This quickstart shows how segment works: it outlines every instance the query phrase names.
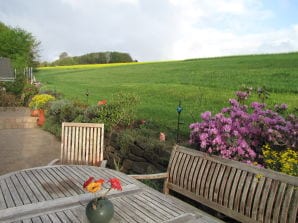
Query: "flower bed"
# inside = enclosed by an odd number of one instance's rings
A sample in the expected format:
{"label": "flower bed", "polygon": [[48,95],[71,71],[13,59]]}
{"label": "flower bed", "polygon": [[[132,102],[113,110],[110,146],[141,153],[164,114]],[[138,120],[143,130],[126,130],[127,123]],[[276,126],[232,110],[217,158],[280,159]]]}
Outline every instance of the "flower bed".
{"label": "flower bed", "polygon": [[[190,143],[194,145],[200,150],[212,154],[220,155],[221,157],[240,161],[281,171],[291,175],[298,176],[298,163],[297,140],[298,124],[296,115],[286,115],[284,118],[281,114],[288,108],[285,104],[275,106],[274,110],[267,109],[264,103],[252,102],[249,108],[244,102],[250,94],[246,92],[237,92],[238,100],[234,99],[229,99],[230,107],[223,108],[220,113],[212,116],[211,112],[206,112],[201,115],[202,121],[190,125],[191,132],[190,137]],[[270,159],[272,155],[276,159]]]}

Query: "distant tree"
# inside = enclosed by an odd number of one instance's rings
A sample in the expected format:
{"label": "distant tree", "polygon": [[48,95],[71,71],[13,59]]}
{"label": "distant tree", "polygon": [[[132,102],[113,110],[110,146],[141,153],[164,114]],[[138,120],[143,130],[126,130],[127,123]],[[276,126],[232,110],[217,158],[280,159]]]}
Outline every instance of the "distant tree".
{"label": "distant tree", "polygon": [[128,53],[115,52],[111,52],[110,57],[111,57],[109,62],[112,63],[128,62],[132,62],[133,61],[131,57]]}
{"label": "distant tree", "polygon": [[53,66],[57,66],[57,65],[61,66],[65,65],[86,64],[93,64],[112,63],[129,62],[133,62],[132,58],[131,57],[128,53],[116,52],[111,52],[107,51],[109,52],[103,52],[91,53],[85,54],[81,56],[70,57],[66,52],[61,53],[58,60],[57,60],[50,64]]}
{"label": "distant tree", "polygon": [[61,60],[66,58],[69,57],[67,52],[62,52],[59,56],[60,61]]}

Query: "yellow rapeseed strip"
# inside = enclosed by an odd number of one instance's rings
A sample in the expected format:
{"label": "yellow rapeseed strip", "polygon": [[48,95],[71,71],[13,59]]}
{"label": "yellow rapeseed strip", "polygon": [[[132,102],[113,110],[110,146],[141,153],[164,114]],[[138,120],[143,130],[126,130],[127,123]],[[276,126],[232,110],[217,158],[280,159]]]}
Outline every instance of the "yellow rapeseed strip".
{"label": "yellow rapeseed strip", "polygon": [[118,63],[100,64],[87,64],[73,65],[57,66],[39,67],[37,68],[41,70],[59,69],[79,69],[86,68],[84,69],[92,68],[96,68],[113,67],[117,66],[134,65],[140,64],[153,63],[151,62],[128,62],[124,63]]}

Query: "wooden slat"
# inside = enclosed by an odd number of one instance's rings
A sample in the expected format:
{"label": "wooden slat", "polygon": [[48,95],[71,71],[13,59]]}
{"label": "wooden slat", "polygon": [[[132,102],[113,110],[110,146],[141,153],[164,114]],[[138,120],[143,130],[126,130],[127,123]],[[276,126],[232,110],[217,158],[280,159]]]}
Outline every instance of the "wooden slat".
{"label": "wooden slat", "polygon": [[81,158],[80,160],[81,148],[79,146],[79,140],[77,140],[78,138],[79,127],[75,127],[75,134],[74,132],[76,141],[74,144],[75,144],[74,151],[75,149],[75,156],[74,158],[76,162],[76,164],[80,164],[80,162]]}
{"label": "wooden slat", "polygon": [[204,169],[203,175],[201,179],[200,188],[200,192],[199,194],[203,196],[204,195],[205,187],[207,179],[207,177],[209,173],[211,166],[212,162],[208,161],[207,162],[206,167]]}
{"label": "wooden slat", "polygon": [[179,184],[177,182],[178,176],[179,178],[178,172],[179,164],[181,161],[181,159],[183,155],[183,153],[175,152],[172,165],[173,169],[171,172],[173,174],[169,175],[173,177],[170,178],[170,182],[175,182],[175,184]]}
{"label": "wooden slat", "polygon": [[265,219],[265,210],[267,203],[267,201],[269,197],[269,192],[271,189],[272,183],[272,179],[268,178],[266,178],[266,179],[263,192],[262,193],[260,202],[259,207],[258,215],[257,220],[261,221],[262,223]]}
{"label": "wooden slat", "polygon": [[276,194],[279,187],[279,182],[275,180],[273,182],[272,180],[270,191],[269,189],[268,202],[267,200],[266,204],[265,221],[268,222],[272,222],[273,209],[277,194]]}
{"label": "wooden slat", "polygon": [[199,157],[196,159],[198,159],[196,167],[193,169],[192,170],[193,172],[192,177],[191,188],[191,192],[196,193],[197,186],[198,184],[196,183],[201,183],[196,180],[198,180],[198,176],[202,168],[203,164],[203,159]]}
{"label": "wooden slat", "polygon": [[216,164],[215,167],[214,173],[211,179],[209,192],[208,193],[209,198],[212,202],[214,196],[215,186],[216,188],[216,183],[218,179],[218,176],[221,164],[220,166],[220,164]]}
{"label": "wooden slat", "polygon": [[196,178],[195,190],[195,194],[198,195],[200,194],[200,186],[202,183],[203,178],[203,174],[207,164],[207,160],[203,159],[201,160],[203,160],[202,163],[200,170]]}
{"label": "wooden slat", "polygon": [[[212,200],[218,203],[222,203],[219,200],[220,189],[223,181],[223,177],[226,170],[226,166],[224,166],[220,164],[219,163],[219,168],[218,179],[217,177],[216,182],[213,195]],[[223,189],[224,191],[224,188]]]}
{"label": "wooden slat", "polygon": [[177,185],[180,185],[178,186],[183,187],[183,175],[184,177],[183,168],[184,168],[186,164],[185,163],[186,157],[187,159],[187,154],[182,153],[182,157],[180,158],[180,162],[178,166],[177,173],[177,180],[176,178]]}
{"label": "wooden slat", "polygon": [[251,216],[253,220],[257,220],[258,212],[260,206],[260,202],[262,194],[263,189],[265,182],[265,177],[260,177],[262,178],[258,179],[257,184],[256,195],[255,193],[254,199],[252,211],[252,216]]}
{"label": "wooden slat", "polygon": [[293,199],[291,200],[289,214],[289,222],[292,223],[297,223],[297,216],[298,212],[297,214],[298,206],[298,192],[297,187],[294,191]]}
{"label": "wooden slat", "polygon": [[246,195],[243,194],[243,188],[245,183],[248,183],[244,181],[246,181],[247,173],[246,171],[242,171],[238,184],[238,186],[236,190],[236,196],[234,198],[234,203],[233,210],[235,210],[239,212],[240,208],[240,202],[242,198],[246,199]]}
{"label": "wooden slat", "polygon": [[5,202],[6,207],[14,207],[15,205],[15,204],[11,195],[8,187],[7,186],[5,179],[4,179],[0,181],[0,186]]}
{"label": "wooden slat", "polygon": [[228,179],[227,179],[224,193],[223,206],[228,207],[230,198],[232,196],[234,196],[234,194],[231,194],[232,188],[232,186],[234,183],[235,182],[234,179],[236,175],[237,170],[236,168],[232,168],[230,171],[230,174],[228,175]]}
{"label": "wooden slat", "polygon": [[281,183],[279,187],[275,201],[273,213],[273,223],[275,223],[279,222],[281,212],[281,208],[283,200],[284,197],[287,184],[282,182]]}
{"label": "wooden slat", "polygon": [[[26,183],[25,185],[23,181],[22,184],[16,177],[15,175],[12,175],[10,178],[14,186],[18,192],[19,195],[22,202],[22,204],[26,204],[31,203],[30,199],[28,197],[24,188],[25,186],[26,188]],[[12,189],[11,187],[10,190]]]}
{"label": "wooden slat", "polygon": [[192,184],[194,180],[194,171],[197,167],[199,158],[192,156],[190,162],[189,168],[187,169],[188,173],[188,176],[187,185],[185,185],[186,188],[191,191],[192,189]]}
{"label": "wooden slat", "polygon": [[32,202],[33,203],[39,201],[37,202],[43,201],[47,198],[46,196],[42,194],[41,189],[37,187],[37,185],[33,182],[32,178],[34,178],[30,175],[29,175],[25,172],[19,172],[21,173],[17,173],[19,179],[22,180],[23,184],[23,185],[27,185],[27,187],[26,191],[30,198]]}
{"label": "wooden slat", "polygon": [[231,209],[233,209],[235,199],[236,195],[237,189],[239,182],[242,172],[241,170],[237,169],[236,172],[233,184],[232,185],[231,191],[229,196],[228,203],[228,207]]}
{"label": "wooden slat", "polygon": [[210,169],[208,174],[206,178],[206,182],[204,188],[204,197],[206,197],[206,199],[209,195],[210,190],[212,186],[211,183],[213,176],[215,171],[216,163],[211,163]]}
{"label": "wooden slat", "polygon": [[222,180],[220,184],[219,185],[219,194],[217,203],[221,205],[224,205],[226,206],[227,204],[225,205],[224,203],[225,194],[229,192],[226,192],[227,189],[226,189],[228,182],[228,178],[229,180],[230,173],[232,169],[231,167],[227,166],[224,171]]}
{"label": "wooden slat", "polygon": [[183,161],[183,165],[181,169],[180,179],[180,183],[179,181],[181,187],[184,188],[185,188],[185,185],[187,185],[188,176],[189,172],[188,174],[186,170],[187,168],[190,160],[190,156],[188,155],[186,155],[184,160],[181,161]]}
{"label": "wooden slat", "polygon": [[[247,205],[248,201],[247,201],[251,195],[252,197],[253,195],[254,194],[250,194],[249,191],[251,184],[251,183],[253,180],[253,175],[252,173],[248,173],[246,178],[245,179],[244,186],[241,198],[240,205],[240,210],[238,211],[244,215],[246,214],[245,209]],[[249,214],[248,215],[249,217]]]}
{"label": "wooden slat", "polygon": [[288,211],[290,207],[291,201],[293,198],[293,197],[295,190],[294,186],[290,185],[288,185],[283,202],[281,212],[281,219],[280,217],[281,223],[285,223],[288,222]]}
{"label": "wooden slat", "polygon": [[247,199],[246,203],[244,203],[245,207],[245,215],[251,217],[253,206],[254,199],[255,195],[258,182],[258,180],[255,176],[254,174],[250,173],[252,176],[251,183],[248,194],[249,195]]}

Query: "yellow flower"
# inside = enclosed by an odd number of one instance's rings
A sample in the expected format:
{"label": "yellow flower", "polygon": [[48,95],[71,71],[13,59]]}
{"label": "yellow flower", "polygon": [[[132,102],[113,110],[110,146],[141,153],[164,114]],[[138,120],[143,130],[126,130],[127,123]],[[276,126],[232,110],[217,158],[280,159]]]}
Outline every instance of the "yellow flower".
{"label": "yellow flower", "polygon": [[92,193],[95,193],[99,190],[101,190],[102,183],[98,182],[92,182],[88,184],[86,188],[87,190],[88,191]]}

